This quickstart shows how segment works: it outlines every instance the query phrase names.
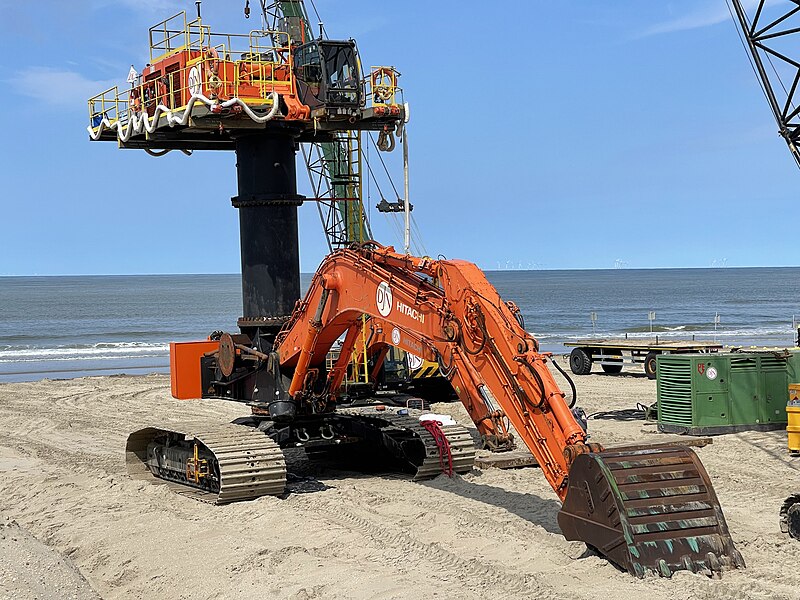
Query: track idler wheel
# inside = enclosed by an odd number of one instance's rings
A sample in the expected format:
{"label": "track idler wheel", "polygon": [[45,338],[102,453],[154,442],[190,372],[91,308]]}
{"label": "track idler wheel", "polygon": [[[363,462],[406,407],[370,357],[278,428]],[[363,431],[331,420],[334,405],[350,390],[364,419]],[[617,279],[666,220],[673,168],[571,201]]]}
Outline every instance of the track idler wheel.
{"label": "track idler wheel", "polygon": [[634,576],[643,577],[650,571],[669,578],[676,570],[711,573],[745,566],[742,556],[734,547],[725,519],[709,478],[697,455],[689,448],[677,446],[640,446],[614,449],[577,456],[570,470],[568,491],[558,518],[559,527],[569,541],[582,541]]}

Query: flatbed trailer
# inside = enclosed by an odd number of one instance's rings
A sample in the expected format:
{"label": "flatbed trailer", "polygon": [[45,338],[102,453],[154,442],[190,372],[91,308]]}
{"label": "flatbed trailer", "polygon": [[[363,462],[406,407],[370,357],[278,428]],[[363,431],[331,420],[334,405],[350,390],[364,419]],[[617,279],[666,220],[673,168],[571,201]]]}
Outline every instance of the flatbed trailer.
{"label": "flatbed trailer", "polygon": [[724,346],[715,342],[690,340],[680,340],[660,341],[657,336],[654,340],[640,339],[583,339],[563,343],[568,347],[572,347],[569,361],[572,372],[577,375],[585,375],[590,373],[593,364],[600,364],[605,373],[620,373],[625,363],[643,365],[646,375],[651,379],[656,379],[656,357],[660,354],[685,353],[711,353],[720,351]]}

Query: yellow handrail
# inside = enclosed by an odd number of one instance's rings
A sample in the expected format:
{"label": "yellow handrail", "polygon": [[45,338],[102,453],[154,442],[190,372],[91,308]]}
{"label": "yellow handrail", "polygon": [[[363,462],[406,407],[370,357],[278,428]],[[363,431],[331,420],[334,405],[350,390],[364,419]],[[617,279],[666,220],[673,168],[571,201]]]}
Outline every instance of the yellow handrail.
{"label": "yellow handrail", "polygon": [[[140,115],[146,112],[151,123],[157,106],[161,104],[171,111],[184,110],[193,95],[202,94],[212,99],[226,100],[236,96],[252,106],[270,106],[273,92],[294,93],[294,79],[292,74],[291,40],[288,33],[254,30],[247,34],[214,34],[198,20],[187,22],[184,11],[161,22],[150,29],[151,53],[152,65],[167,56],[182,52],[190,52],[182,68],[157,75],[139,76],[138,82],[125,89],[114,86],[90,98],[88,102],[91,128],[95,132],[105,119],[108,125],[128,123],[132,113]],[[176,19],[181,19],[183,30],[169,29]],[[216,50],[217,58],[210,56],[209,47]],[[172,46],[182,36],[183,45]],[[156,56],[157,51],[166,51],[164,55]],[[190,74],[194,70],[194,86]],[[279,79],[279,69],[284,73]],[[276,40],[275,44],[264,40]]]}

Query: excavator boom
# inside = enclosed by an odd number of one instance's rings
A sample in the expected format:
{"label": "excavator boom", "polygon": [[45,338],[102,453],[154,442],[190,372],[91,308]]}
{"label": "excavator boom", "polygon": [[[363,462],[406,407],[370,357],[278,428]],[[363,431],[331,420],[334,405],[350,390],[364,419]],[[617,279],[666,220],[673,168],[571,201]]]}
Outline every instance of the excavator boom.
{"label": "excavator boom", "polygon": [[362,328],[368,327],[369,352],[390,344],[439,364],[489,447],[509,446],[513,437],[509,424],[536,459],[546,478],[564,504],[557,519],[567,539],[583,541],[637,577],[653,571],[667,577],[677,570],[713,572],[745,566],[741,556],[734,547],[710,480],[693,450],[682,447],[645,446],[610,449],[587,442],[587,436],[574,417],[548,367],[551,355],[539,352],[537,341],[522,327],[515,304],[505,302],[474,263],[456,260],[434,260],[395,253],[393,248],[372,243],[332,253],[320,266],[304,299],[299,302],[289,323],[277,337],[276,346],[282,372],[292,372],[288,393],[300,412],[307,405],[323,411],[335,408],[347,361],[338,361],[321,382],[326,356],[336,340],[345,339],[339,356],[351,356]]}

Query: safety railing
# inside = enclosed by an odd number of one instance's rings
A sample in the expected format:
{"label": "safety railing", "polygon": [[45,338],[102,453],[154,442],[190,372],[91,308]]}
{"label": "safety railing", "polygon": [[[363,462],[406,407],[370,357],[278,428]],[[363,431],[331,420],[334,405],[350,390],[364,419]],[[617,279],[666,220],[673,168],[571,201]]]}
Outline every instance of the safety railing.
{"label": "safety railing", "polygon": [[199,48],[205,44],[210,32],[209,27],[202,24],[199,18],[189,22],[185,11],[182,11],[149,28],[150,60],[151,65],[165,57],[192,47]]}
{"label": "safety railing", "polygon": [[[166,20],[151,30],[151,56],[157,51],[166,51],[171,55],[186,53],[182,61],[163,67],[159,60],[152,62],[128,89],[111,88],[89,99],[89,115],[91,128],[95,132],[105,118],[107,128],[117,122],[124,126],[134,114],[139,118],[146,115],[151,126],[159,104],[171,112],[186,110],[193,97],[201,97],[213,101],[224,101],[236,98],[251,106],[271,106],[273,92],[280,94],[295,94],[295,86],[292,71],[291,40],[285,32],[253,31],[248,34],[217,34],[209,32],[204,25],[196,30],[201,34],[192,36],[194,22],[186,24],[186,29],[180,32],[182,44],[177,43],[179,36],[167,24],[179,17],[185,20],[185,13]],[[154,31],[158,31],[162,37],[154,38]]]}
{"label": "safety railing", "polygon": [[400,74],[394,67],[388,66],[372,66],[368,78],[364,83],[365,87],[365,97],[371,101],[373,106],[387,106],[403,104],[403,93],[402,89],[398,84],[398,79]]}
{"label": "safety railing", "polygon": [[127,101],[121,101],[118,87],[114,86],[89,99],[89,113],[90,123],[93,129],[99,127],[105,118],[110,125],[120,120],[125,120],[127,116],[128,105]]}

